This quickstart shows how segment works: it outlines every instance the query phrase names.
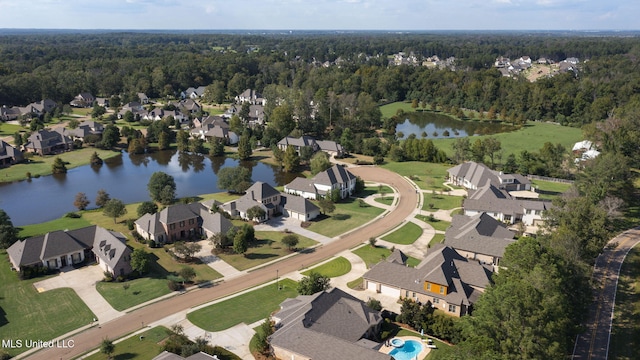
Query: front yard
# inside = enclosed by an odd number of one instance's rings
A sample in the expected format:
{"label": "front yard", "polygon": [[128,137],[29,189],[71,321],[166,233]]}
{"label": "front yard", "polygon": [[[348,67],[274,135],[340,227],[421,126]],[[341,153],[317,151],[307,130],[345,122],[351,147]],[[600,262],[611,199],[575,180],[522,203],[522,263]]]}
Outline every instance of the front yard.
{"label": "front yard", "polygon": [[443,190],[447,189],[443,185],[448,175],[447,170],[452,167],[451,165],[413,161],[401,162],[394,162],[390,161],[380,166],[401,175],[409,178],[415,182],[422,190]]}
{"label": "front yard", "polygon": [[[385,247],[378,246],[374,247],[366,245],[352,251],[353,253],[357,255],[365,261],[367,268],[371,268],[372,266],[385,259],[391,254],[391,250]],[[407,260],[407,264],[413,267],[417,266],[420,262],[420,260],[409,256]]]}
{"label": "front yard", "polygon": [[424,193],[426,194],[423,194],[424,198],[424,203],[422,209],[426,211],[449,210],[463,206],[462,205],[463,198],[458,196],[442,195]]}
{"label": "front yard", "polygon": [[[154,299],[167,294],[171,292],[167,285],[167,280],[164,278],[158,278],[146,277],[124,282],[97,282],[96,289],[115,310],[122,311],[132,307]],[[122,285],[126,284],[130,287],[126,290]]]}
{"label": "front yard", "polygon": [[[162,352],[162,341],[168,337],[167,328],[160,326],[149,329],[139,335],[141,336],[133,336],[123,341],[115,344],[115,352],[111,355],[113,359],[135,359],[142,360],[151,359],[158,355]],[[100,360],[105,359],[105,355],[99,352],[93,355],[83,358],[89,360]]]}
{"label": "front yard", "polygon": [[335,204],[337,210],[320,220],[312,221],[308,229],[315,232],[328,237],[335,237],[366,223],[372,220],[385,210],[371,206],[360,207],[359,202],[357,198],[350,198]]}
{"label": "front yard", "polygon": [[[41,339],[46,340],[52,339],[90,323],[95,316],[71,288],[57,289],[38,293],[32,283],[45,279],[43,277],[27,280],[19,280],[17,273],[12,270],[4,249],[0,254],[0,339],[7,340]],[[24,348],[3,349],[13,356],[29,349]]]}
{"label": "front yard", "polygon": [[280,303],[288,298],[294,298],[298,295],[297,290],[297,283],[290,279],[281,279],[279,282],[280,290],[276,283],[265,286],[206,307],[187,314],[187,319],[197,326],[207,331],[215,332],[224,330],[234,326],[240,323],[244,323],[248,325],[260,320],[265,319],[274,311],[278,309]]}
{"label": "front yard", "polygon": [[301,273],[305,276],[309,276],[312,271],[318,273],[323,276],[331,278],[338,277],[346,274],[351,271],[351,265],[350,261],[343,257],[338,257],[334,259],[321,265],[320,265]]}
{"label": "front yard", "polygon": [[408,222],[402,226],[391,233],[381,238],[383,240],[396,244],[403,245],[407,245],[412,244],[422,235],[423,231],[421,227],[411,222]]}

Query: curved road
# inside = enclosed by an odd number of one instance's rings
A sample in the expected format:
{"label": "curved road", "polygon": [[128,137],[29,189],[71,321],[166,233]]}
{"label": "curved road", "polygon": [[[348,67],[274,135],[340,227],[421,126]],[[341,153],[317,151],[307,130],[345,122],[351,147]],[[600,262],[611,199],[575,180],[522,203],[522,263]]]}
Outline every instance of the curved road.
{"label": "curved road", "polygon": [[317,248],[311,252],[298,255],[259,269],[242,276],[221,283],[211,288],[205,288],[167,299],[136,310],[99,327],[94,327],[71,337],[75,343],[74,348],[53,348],[42,350],[31,355],[29,359],[47,360],[54,359],[70,359],[97,347],[104,338],[116,339],[140,329],[142,323],[149,324],[176,313],[238,292],[275,279],[276,270],[281,274],[286,274],[326,259],[342,251],[353,247],[368,240],[371,236],[378,236],[396,226],[406,219],[415,210],[418,203],[418,195],[415,188],[405,179],[399,175],[390,171],[375,167],[355,167],[348,170],[365,180],[388,184],[395,188],[400,195],[397,207],[380,219],[337,240]]}
{"label": "curved road", "polygon": [[640,227],[627,231],[612,239],[601,255],[597,258],[592,279],[594,284],[598,284],[593,304],[590,308],[589,312],[586,332],[577,337],[572,360],[606,360],[608,356],[611,326],[615,302],[615,297],[620,269],[628,252],[640,242]]}

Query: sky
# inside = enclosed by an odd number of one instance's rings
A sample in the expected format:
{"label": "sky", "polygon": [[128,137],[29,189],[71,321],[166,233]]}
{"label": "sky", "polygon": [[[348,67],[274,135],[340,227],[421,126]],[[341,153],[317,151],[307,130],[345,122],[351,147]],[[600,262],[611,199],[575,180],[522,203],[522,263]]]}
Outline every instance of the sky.
{"label": "sky", "polygon": [[0,28],[59,29],[114,29],[219,30],[260,29],[267,30],[639,30],[640,1],[636,0],[0,0]]}

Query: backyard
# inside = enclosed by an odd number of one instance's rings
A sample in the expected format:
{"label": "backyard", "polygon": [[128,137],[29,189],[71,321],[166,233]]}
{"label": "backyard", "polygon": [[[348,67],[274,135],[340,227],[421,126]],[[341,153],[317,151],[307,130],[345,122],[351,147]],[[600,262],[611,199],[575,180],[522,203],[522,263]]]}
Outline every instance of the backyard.
{"label": "backyard", "polygon": [[[71,288],[57,289],[38,293],[32,283],[46,279],[42,277],[26,280],[19,280],[17,272],[12,271],[6,252],[2,249],[0,256],[0,338],[4,340],[44,339],[51,339],[88,324],[92,321],[94,315]],[[10,355],[14,356],[29,349],[25,347],[13,349],[9,348],[5,349]]]}
{"label": "backyard", "polygon": [[436,190],[440,191],[448,189],[442,185],[445,182],[448,175],[447,170],[452,167],[451,165],[413,161],[401,162],[393,162],[389,161],[382,165],[381,167],[397,173],[401,175],[409,178],[415,182],[422,190]]}
{"label": "backyard", "polygon": [[193,324],[207,331],[215,332],[224,330],[241,323],[249,325],[257,321],[265,319],[274,311],[278,308],[281,302],[288,298],[294,298],[298,295],[297,290],[297,283],[290,279],[281,279],[279,282],[279,287],[274,283],[245,293],[189,313],[187,317]]}

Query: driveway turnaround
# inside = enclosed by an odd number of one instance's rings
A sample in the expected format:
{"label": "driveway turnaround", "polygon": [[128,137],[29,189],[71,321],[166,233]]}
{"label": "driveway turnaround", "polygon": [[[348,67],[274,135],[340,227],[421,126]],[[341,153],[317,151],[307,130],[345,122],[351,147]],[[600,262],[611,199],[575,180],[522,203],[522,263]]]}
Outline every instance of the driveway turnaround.
{"label": "driveway turnaround", "polygon": [[296,255],[208,288],[204,288],[166,299],[133,311],[102,325],[72,336],[75,344],[74,348],[53,348],[43,349],[28,358],[46,360],[62,358],[66,359],[75,357],[99,346],[103,338],[115,339],[138,330],[145,324],[151,324],[173,314],[210,301],[221,298],[275,279],[277,273],[286,274],[325,260],[342,251],[353,247],[368,240],[372,236],[378,236],[401,223],[417,209],[418,201],[418,194],[415,187],[403,177],[390,171],[376,167],[352,167],[350,171],[365,180],[389,184],[397,190],[399,201],[394,209],[370,224],[351,232],[337,240],[316,248],[311,252]]}
{"label": "driveway turnaround", "polygon": [[96,265],[91,265],[76,269],[70,267],[64,268],[59,275],[49,279],[34,283],[34,287],[40,292],[60,288],[72,288],[95,315],[99,324],[105,323],[123,315],[123,313],[115,310],[100,294],[97,290],[95,284],[103,279],[104,275],[102,269]]}
{"label": "driveway turnaround", "polygon": [[603,252],[596,260],[592,281],[598,286],[594,294],[594,301],[590,309],[586,325],[587,331],[577,337],[572,360],[604,360],[608,358],[611,326],[614,310],[616,292],[620,269],[628,252],[640,242],[640,227],[625,232],[611,240]]}

